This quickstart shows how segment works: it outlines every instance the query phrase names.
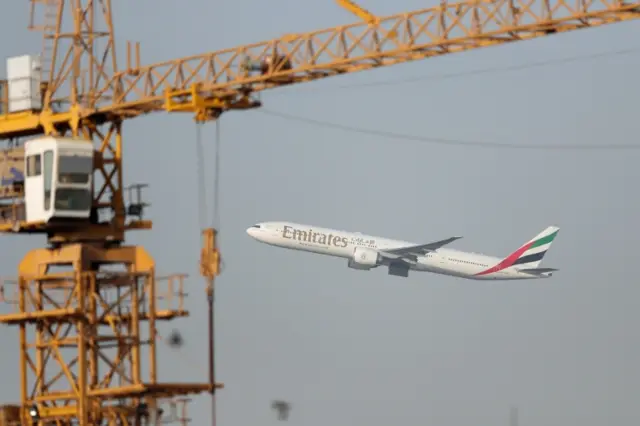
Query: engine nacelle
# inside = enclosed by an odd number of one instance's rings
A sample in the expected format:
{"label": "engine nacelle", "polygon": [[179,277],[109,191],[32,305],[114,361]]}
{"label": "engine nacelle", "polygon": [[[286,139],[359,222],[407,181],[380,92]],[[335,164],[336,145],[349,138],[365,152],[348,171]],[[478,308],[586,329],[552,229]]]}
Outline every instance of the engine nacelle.
{"label": "engine nacelle", "polygon": [[358,265],[370,268],[378,265],[380,260],[380,255],[374,250],[368,248],[360,247],[355,247],[353,255],[353,262]]}
{"label": "engine nacelle", "polygon": [[352,269],[358,270],[362,270],[367,271],[371,269],[372,267],[373,266],[362,265],[356,262],[352,259],[349,259],[348,262],[348,267]]}

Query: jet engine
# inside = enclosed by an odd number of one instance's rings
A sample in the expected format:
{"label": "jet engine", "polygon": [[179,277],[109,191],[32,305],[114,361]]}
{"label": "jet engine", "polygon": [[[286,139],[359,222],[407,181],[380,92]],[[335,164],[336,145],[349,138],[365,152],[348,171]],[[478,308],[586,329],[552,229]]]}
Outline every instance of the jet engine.
{"label": "jet engine", "polygon": [[363,265],[360,264],[353,260],[354,259],[349,259],[348,262],[348,267],[352,269],[361,270],[369,271],[372,267],[371,266]]}
{"label": "jet engine", "polygon": [[367,248],[360,247],[356,247],[353,254],[353,258],[348,260],[348,267],[354,269],[364,270],[368,270],[373,267],[377,266],[380,260],[380,255],[374,250]]}

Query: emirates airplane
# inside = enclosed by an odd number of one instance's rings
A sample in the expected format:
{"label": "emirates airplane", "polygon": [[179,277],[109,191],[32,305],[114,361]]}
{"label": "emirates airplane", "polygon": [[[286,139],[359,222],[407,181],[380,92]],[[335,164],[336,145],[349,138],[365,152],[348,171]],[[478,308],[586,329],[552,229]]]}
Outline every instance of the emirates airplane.
{"label": "emirates airplane", "polygon": [[558,269],[540,267],[541,262],[559,231],[558,227],[550,226],[508,256],[501,258],[476,253],[460,251],[442,247],[462,237],[453,237],[439,241],[424,244],[420,244],[366,235],[356,232],[349,232],[287,222],[262,222],[247,229],[247,234],[258,241],[274,246],[348,259],[348,268],[360,270],[368,270],[382,266],[387,266],[389,275],[408,277],[409,271],[423,271],[477,280],[509,280],[548,278]]}

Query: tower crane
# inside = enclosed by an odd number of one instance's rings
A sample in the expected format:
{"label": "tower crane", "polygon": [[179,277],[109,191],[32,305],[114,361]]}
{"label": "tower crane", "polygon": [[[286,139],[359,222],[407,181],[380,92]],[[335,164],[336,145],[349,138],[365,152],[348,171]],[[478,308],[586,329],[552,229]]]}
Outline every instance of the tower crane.
{"label": "tower crane", "polygon": [[[126,202],[122,162],[122,128],[125,121],[154,112],[180,112],[192,114],[197,122],[217,120],[223,112],[261,107],[257,94],[264,90],[458,52],[639,18],[640,2],[561,0],[467,0],[381,18],[347,0],[337,2],[360,19],[357,23],[301,34],[288,34],[272,40],[145,66],[139,64],[139,45],[128,45],[127,66],[118,68],[111,0],[31,0],[32,28],[43,32],[42,53],[7,59],[6,79],[0,82],[0,138],[7,143],[0,165],[0,231],[9,234],[46,234],[48,246],[28,252],[19,264],[16,283],[4,282],[2,299],[15,309],[0,316],[0,323],[18,326],[20,343],[20,404],[0,409],[0,424],[16,424],[99,425],[125,425],[166,420],[160,409],[164,400],[207,392],[211,394],[224,385],[216,382],[212,364],[207,383],[167,383],[160,380],[156,358],[157,322],[189,315],[182,305],[182,276],[156,277],[156,263],[143,247],[124,244],[126,231],[151,229],[152,221],[145,220],[141,186],[132,187],[130,201]],[[214,278],[219,275],[220,255],[216,242],[216,228],[204,229],[200,270],[212,301]],[[146,344],[148,361],[143,372],[143,348]]]}

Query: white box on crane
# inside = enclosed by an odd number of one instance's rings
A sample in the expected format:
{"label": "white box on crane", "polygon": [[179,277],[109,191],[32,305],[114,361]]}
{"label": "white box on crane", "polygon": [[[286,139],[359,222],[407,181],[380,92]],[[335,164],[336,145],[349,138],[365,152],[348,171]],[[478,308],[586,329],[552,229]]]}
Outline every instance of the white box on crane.
{"label": "white box on crane", "polygon": [[36,110],[40,110],[42,106],[42,102],[40,90],[41,78],[41,61],[39,55],[23,55],[23,56],[8,58],[6,62],[7,68],[8,102],[8,109],[10,113],[23,111]]}
{"label": "white box on crane", "polygon": [[25,165],[26,175],[24,181],[26,216],[27,222],[49,222],[53,219],[72,220],[90,220],[92,205],[92,191],[94,163],[94,148],[91,139],[45,136],[41,136],[24,142]]}

